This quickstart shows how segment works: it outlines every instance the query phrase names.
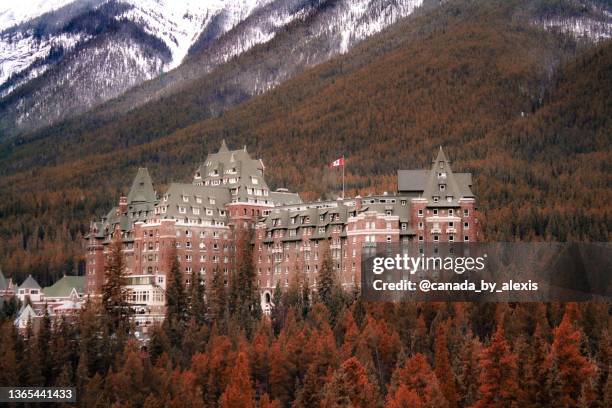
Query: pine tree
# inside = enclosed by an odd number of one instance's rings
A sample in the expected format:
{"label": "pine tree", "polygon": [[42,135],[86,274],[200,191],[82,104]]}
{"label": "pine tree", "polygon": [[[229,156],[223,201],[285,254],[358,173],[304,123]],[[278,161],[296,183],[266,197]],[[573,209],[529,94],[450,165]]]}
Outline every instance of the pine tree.
{"label": "pine tree", "polygon": [[554,331],[554,339],[548,359],[548,365],[555,368],[556,373],[551,371],[551,376],[556,376],[550,382],[558,384],[557,391],[561,393],[559,403],[564,406],[574,406],[578,404],[581,393],[583,393],[586,400],[592,401],[594,397],[589,389],[591,386],[596,374],[596,366],[583,355],[580,350],[582,336],[581,331],[573,326],[571,314],[567,310],[560,324]]}
{"label": "pine tree", "polygon": [[321,258],[321,266],[318,273],[317,288],[317,293],[319,300],[325,304],[331,312],[334,304],[333,303],[334,287],[336,283],[335,275],[333,269],[333,262],[330,249],[327,242],[322,245],[323,252]]}
{"label": "pine tree", "polygon": [[123,246],[120,231],[116,231],[115,236],[112,242],[109,246],[109,252],[105,266],[105,279],[102,290],[102,301],[111,331],[114,333],[121,327],[128,327],[128,318],[131,312],[130,307],[126,299],[127,294],[125,286],[126,280],[126,266],[122,248]]}
{"label": "pine tree", "polygon": [[13,386],[19,383],[19,371],[16,348],[16,341],[18,337],[15,326],[10,321],[0,324],[0,386]]}
{"label": "pine tree", "polygon": [[40,355],[41,374],[45,380],[45,385],[50,385],[52,382],[52,371],[53,367],[52,354],[49,352],[51,340],[51,319],[45,304],[45,310],[40,322],[40,324],[37,336],[37,345],[38,349],[43,351]]}
{"label": "pine tree", "polygon": [[189,313],[190,317],[196,321],[200,325],[204,324],[206,320],[206,316],[208,311],[207,308],[205,292],[206,292],[205,282],[201,275],[198,272],[194,278],[191,286],[189,300],[190,298]]}
{"label": "pine tree", "polygon": [[243,352],[239,352],[230,376],[230,381],[227,387],[221,396],[219,403],[221,408],[255,408],[255,396],[250,376],[248,360],[246,353]]}
{"label": "pine tree", "polygon": [[385,407],[388,408],[404,408],[408,407],[413,408],[419,408],[423,407],[423,404],[416,392],[410,389],[406,385],[402,384],[396,389],[394,393],[389,393]]}
{"label": "pine tree", "polygon": [[212,316],[217,322],[218,325],[226,316],[227,308],[227,294],[224,279],[221,272],[217,266],[213,272],[212,284],[209,290],[209,309]]}
{"label": "pine tree", "polygon": [[247,330],[247,334],[251,334],[256,321],[260,316],[261,310],[258,293],[255,270],[253,264],[253,258],[251,240],[253,232],[249,229],[240,228],[238,233],[236,256],[236,271],[231,280],[230,285],[230,310],[236,316],[239,326]]}
{"label": "pine tree", "polygon": [[23,360],[24,366],[24,370],[26,377],[27,385],[37,387],[44,386],[45,382],[42,372],[41,363],[41,352],[45,352],[45,350],[39,350],[36,337],[33,333],[32,323],[29,319],[26,329],[26,340],[25,355]]}
{"label": "pine tree", "polygon": [[[184,284],[181,268],[176,249],[176,245],[172,245],[169,262],[169,270],[167,276],[166,299],[166,315],[163,323],[163,327],[173,348],[179,348],[185,328],[188,315],[188,301]],[[179,355],[172,355],[178,360]]]}
{"label": "pine tree", "polygon": [[503,326],[499,324],[489,346],[483,351],[483,355],[480,363],[481,371],[479,394],[479,398],[475,405],[476,408],[493,407],[509,407],[517,403],[518,391],[517,366],[517,357],[512,351],[504,335]]}
{"label": "pine tree", "polygon": [[435,373],[440,383],[441,389],[445,397],[449,404],[449,408],[453,408],[457,407],[457,402],[458,398],[455,383],[455,376],[450,363],[449,353],[447,343],[447,324],[440,324],[436,333],[435,346]]}
{"label": "pine tree", "polygon": [[417,353],[408,359],[402,366],[399,364],[393,374],[389,391],[389,395],[394,395],[403,384],[409,391],[415,392],[419,398],[424,407],[447,407],[448,403],[444,397],[437,378],[423,354]]}
{"label": "pine tree", "polygon": [[352,357],[344,362],[341,366],[334,374],[330,382],[325,385],[323,392],[323,398],[321,402],[321,407],[325,408],[346,407],[361,407],[363,408],[376,407],[378,400],[378,392],[375,386],[369,379],[363,366],[356,357]]}
{"label": "pine tree", "polygon": [[185,288],[183,276],[175,245],[172,245],[170,256],[169,269],[167,281],[168,282],[166,290],[166,320],[171,320],[177,322],[184,322],[187,320],[188,310],[187,298]]}

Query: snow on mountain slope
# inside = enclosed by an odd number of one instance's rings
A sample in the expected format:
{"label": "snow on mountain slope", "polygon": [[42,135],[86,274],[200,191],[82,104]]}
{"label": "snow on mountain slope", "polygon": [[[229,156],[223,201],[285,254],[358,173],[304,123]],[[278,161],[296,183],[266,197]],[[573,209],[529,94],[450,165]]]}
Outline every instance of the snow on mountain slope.
{"label": "snow on mountain slope", "polygon": [[[216,0],[201,1],[195,0],[130,0],[118,1],[101,1],[93,3],[90,10],[99,10],[104,5],[116,4],[126,6],[107,9],[118,23],[128,21],[133,23],[146,33],[161,40],[171,52],[171,58],[162,68],[164,72],[176,67],[182,62],[191,46],[203,30],[216,16],[223,15],[222,24],[219,28],[218,36],[224,34],[245,18],[256,8],[271,2],[273,0],[236,0],[232,1]],[[65,32],[64,28],[50,25],[50,29],[42,22],[26,23],[35,18],[44,18],[45,13],[51,13],[50,18],[64,6],[79,2],[63,0],[26,0],[0,9],[0,31],[12,27],[13,29],[0,33],[0,85],[4,84],[10,77],[20,75],[11,85],[0,88],[0,97],[6,95],[23,83],[43,73],[52,64],[43,61],[55,51],[60,50],[64,53],[91,39],[93,35],[81,32]],[[26,26],[22,29],[13,26],[23,22]],[[44,28],[41,34],[41,23]]]}
{"label": "snow on mountain slope", "polygon": [[5,1],[0,4],[0,31],[4,31],[5,29],[40,16],[46,13],[60,8],[70,3],[74,2],[74,0],[23,0],[19,1]]}
{"label": "snow on mountain slope", "polygon": [[271,2],[273,0],[240,0],[234,1],[212,0],[207,1],[189,0],[129,0],[123,1],[134,6],[115,18],[120,19],[126,18],[139,24],[146,32],[163,40],[172,52],[171,62],[163,69],[168,70],[177,67],[183,60],[192,44],[196,41],[203,29],[216,17],[223,14],[223,23],[219,28],[219,35],[224,34],[245,18],[256,8]]}

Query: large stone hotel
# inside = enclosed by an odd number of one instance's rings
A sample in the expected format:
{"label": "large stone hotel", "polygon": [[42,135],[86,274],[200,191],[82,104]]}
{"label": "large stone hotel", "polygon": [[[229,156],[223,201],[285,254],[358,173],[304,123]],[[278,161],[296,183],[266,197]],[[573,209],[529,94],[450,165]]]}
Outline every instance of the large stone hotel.
{"label": "large stone hotel", "polygon": [[135,310],[137,324],[147,326],[164,317],[166,279],[172,246],[176,246],[186,285],[190,285],[199,273],[209,285],[214,273],[222,273],[226,282],[231,278],[235,262],[236,232],[242,228],[253,228],[253,262],[259,281],[264,313],[271,308],[271,294],[277,284],[288,286],[291,279],[298,274],[314,288],[325,248],[329,247],[335,271],[343,287],[350,288],[360,281],[361,247],[380,242],[456,242],[477,241],[478,233],[471,174],[454,172],[441,147],[428,170],[398,170],[397,189],[396,193],[304,203],[297,194],[284,189],[270,190],[265,180],[265,166],[261,160],[251,158],[246,148],[230,151],[224,141],[218,152],[211,155],[195,170],[192,183],[172,183],[163,194],[157,194],[147,169],[139,168],[128,195],[119,198],[117,205],[98,221],[92,222],[87,239],[87,294],[99,295],[104,279],[104,264],[109,244],[119,233],[122,240],[127,267],[129,299]]}

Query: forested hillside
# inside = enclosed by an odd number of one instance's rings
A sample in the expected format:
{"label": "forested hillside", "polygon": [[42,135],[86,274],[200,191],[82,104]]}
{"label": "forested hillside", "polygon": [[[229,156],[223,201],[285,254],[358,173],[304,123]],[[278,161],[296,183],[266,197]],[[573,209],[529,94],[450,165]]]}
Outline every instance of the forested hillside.
{"label": "forested hillside", "polygon": [[[328,194],[334,187],[325,164],[343,154],[347,157],[347,186],[351,194],[395,189],[395,170],[426,166],[438,145],[444,145],[457,170],[472,171],[487,240],[609,240],[611,227],[609,203],[612,198],[610,174],[612,123],[612,42],[588,49],[569,36],[545,31],[535,24],[523,2],[451,1],[440,7],[408,18],[369,40],[351,52],[308,71],[269,92],[220,115],[164,136],[167,129],[177,129],[195,107],[192,97],[166,99],[94,131],[75,132],[73,121],[55,129],[55,134],[2,146],[0,190],[4,199],[0,203],[0,262],[6,274],[18,277],[34,272],[43,285],[65,271],[75,270],[82,253],[81,241],[91,219],[107,210],[127,188],[138,166],[148,166],[159,190],[170,180],[189,180],[195,166],[225,138],[230,146],[248,145],[251,152],[265,161],[267,178],[274,187],[288,187],[311,199]],[[161,113],[166,110],[177,113],[172,117]],[[71,137],[60,138],[62,130]]]}

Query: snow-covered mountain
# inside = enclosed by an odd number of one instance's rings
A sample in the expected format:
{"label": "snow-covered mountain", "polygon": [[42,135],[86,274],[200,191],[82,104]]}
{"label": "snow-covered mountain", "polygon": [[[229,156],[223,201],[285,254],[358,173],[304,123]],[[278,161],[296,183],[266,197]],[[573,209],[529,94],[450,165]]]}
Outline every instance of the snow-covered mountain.
{"label": "snow-covered mountain", "polygon": [[[149,63],[140,65],[140,75],[149,78],[179,65],[185,57],[189,49],[204,29],[214,21],[219,36],[227,32],[251,13],[254,9],[272,0],[236,0],[232,1],[214,0],[201,1],[195,0],[133,0],[111,1],[24,0],[22,3],[0,5],[0,58],[0,96],[4,96],[20,85],[40,75],[60,60],[62,55],[113,29],[113,25],[121,26],[129,23],[139,31],[161,41],[171,55],[158,55]],[[141,47],[131,44],[126,55],[132,54],[135,61],[143,58]],[[222,15],[221,24],[216,24]]]}
{"label": "snow-covered mountain", "polygon": [[[104,111],[123,112],[177,93],[228,65],[226,76],[204,90],[224,101],[217,106],[202,106],[211,114],[271,88],[312,66],[347,51],[361,41],[411,14],[419,7],[434,7],[443,2],[462,0],[50,0],[21,0],[20,4],[0,4],[0,138],[42,127],[79,114],[113,99],[113,103],[105,105]],[[537,25],[546,29],[559,30],[594,42],[612,36],[612,10],[605,0],[526,0],[525,14]],[[246,58],[255,46],[268,43],[269,52],[254,61]]]}
{"label": "snow-covered mountain", "polygon": [[[353,44],[410,14],[423,0],[79,0],[70,2],[63,0],[22,0],[31,7],[13,7],[5,5],[0,10],[0,62],[0,120],[0,133],[9,134],[46,125],[87,110],[122,94],[129,89],[178,67],[188,59],[192,65],[169,77],[161,94],[175,88],[180,83],[198,78],[255,46],[270,41],[297,21],[325,21],[312,28],[313,39],[322,37],[334,43],[326,50],[326,58],[348,50]],[[156,97],[157,93],[147,91],[142,100],[132,100],[130,108]],[[279,81],[268,81],[255,87],[254,92],[268,88]]]}

